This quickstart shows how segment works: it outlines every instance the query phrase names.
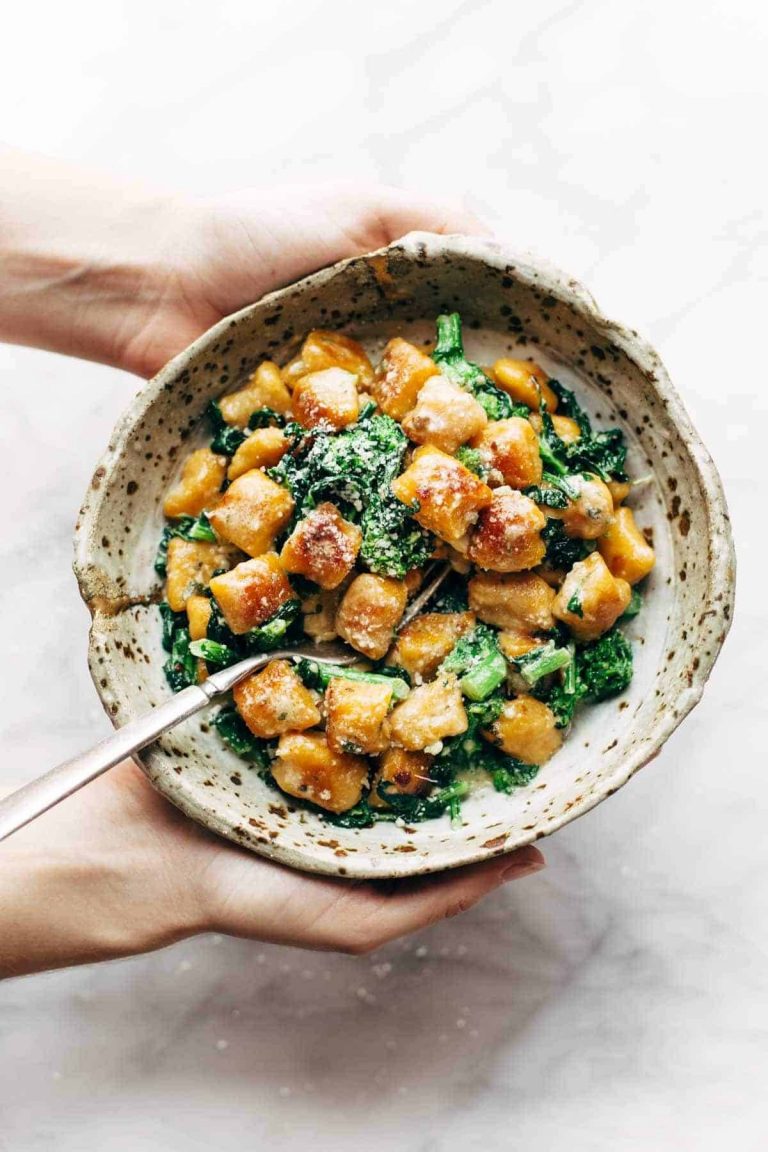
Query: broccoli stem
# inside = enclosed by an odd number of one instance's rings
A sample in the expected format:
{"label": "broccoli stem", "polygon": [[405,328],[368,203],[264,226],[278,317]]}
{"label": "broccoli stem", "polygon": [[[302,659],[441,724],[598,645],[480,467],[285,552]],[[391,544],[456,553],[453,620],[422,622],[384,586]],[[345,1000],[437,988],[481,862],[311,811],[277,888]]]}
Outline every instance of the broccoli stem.
{"label": "broccoli stem", "polygon": [[522,677],[529,686],[533,687],[540,679],[557,671],[569,667],[572,662],[572,655],[568,648],[562,647],[557,648],[552,640],[548,643],[513,661]]}
{"label": "broccoli stem", "polygon": [[200,639],[190,643],[189,650],[192,655],[211,663],[221,666],[227,666],[237,662],[238,655],[227,646],[216,641],[208,639]]}
{"label": "broccoli stem", "polygon": [[462,693],[470,699],[477,702],[484,700],[493,693],[504,680],[506,676],[506,661],[502,654],[497,650],[491,652],[473,667],[461,678],[459,682]]}
{"label": "broccoli stem", "polygon": [[298,671],[301,676],[310,686],[324,691],[328,686],[331,680],[336,677],[361,682],[377,684],[385,684],[391,687],[393,699],[399,701],[409,695],[410,688],[406,681],[399,678],[377,673],[373,673],[350,667],[337,666],[303,659],[299,663]]}

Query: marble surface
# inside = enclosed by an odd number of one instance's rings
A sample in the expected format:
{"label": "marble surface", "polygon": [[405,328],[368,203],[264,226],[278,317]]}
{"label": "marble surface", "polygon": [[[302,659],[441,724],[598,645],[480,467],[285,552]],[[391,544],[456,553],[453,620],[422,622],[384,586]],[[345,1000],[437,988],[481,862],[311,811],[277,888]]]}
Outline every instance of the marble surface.
{"label": "marble surface", "polygon": [[[213,937],[197,938],[150,957],[9,982],[0,989],[0,1148],[12,1152],[158,1152],[236,1147],[401,1150],[421,1152],[536,1146],[554,1152],[716,1151],[733,1142],[746,1152],[765,1148],[765,1068],[768,1051],[768,852],[765,771],[768,707],[755,686],[766,683],[760,565],[766,559],[759,472],[767,407],[762,350],[768,269],[768,172],[762,148],[767,92],[768,11],[758,2],[547,0],[526,7],[499,0],[391,0],[386,6],[310,0],[275,6],[237,0],[54,4],[14,6],[0,80],[5,134],[11,142],[201,192],[263,181],[355,175],[459,196],[516,243],[533,247],[586,281],[606,311],[634,324],[657,344],[723,474],[732,507],[741,568],[736,622],[704,701],[659,757],[620,794],[545,844],[549,870],[500,893],[469,914],[363,959],[321,956]],[[87,477],[136,381],[114,371],[26,350],[0,348],[4,512],[0,548],[0,633],[3,637],[2,789],[20,783],[107,730],[85,668],[87,619],[70,572],[70,535]],[[48,627],[36,628],[42,603]]]}

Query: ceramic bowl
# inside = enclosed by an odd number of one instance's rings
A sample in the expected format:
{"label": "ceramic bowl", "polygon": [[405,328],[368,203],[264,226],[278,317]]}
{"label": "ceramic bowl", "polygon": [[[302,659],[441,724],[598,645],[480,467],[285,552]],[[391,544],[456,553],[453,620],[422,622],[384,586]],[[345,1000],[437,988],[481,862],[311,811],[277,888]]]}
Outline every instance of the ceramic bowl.
{"label": "ceramic bowl", "polygon": [[626,695],[583,711],[563,747],[528,787],[506,796],[487,785],[475,790],[463,806],[461,827],[452,827],[446,817],[407,828],[387,823],[362,830],[342,830],[281,796],[224,747],[205,714],[187,722],[141,754],[140,763],[153,785],[189,816],[245,848],[299,869],[352,877],[395,877],[457,866],[509,851],[548,835],[610,796],[651,759],[698,701],[730,624],[734,586],[734,559],[727,510],[719,477],[656,353],[638,334],[605,318],[585,290],[572,279],[532,258],[481,239],[413,234],[383,250],[337,264],[259,301],[211,329],[144,386],[120,421],[91,483],[77,527],[75,569],[83,597],[92,613],[89,666],[104,707],[117,727],[167,699],[153,558],[162,527],[161,500],[187,452],[207,438],[200,419],[209,400],[239,385],[263,357],[287,360],[312,327],[338,328],[364,341],[374,353],[393,333],[427,335],[442,310],[462,312],[469,355],[485,364],[501,354],[532,355],[577,393],[598,423],[619,424],[627,434],[631,474],[648,477],[632,500],[640,524],[651,531],[658,557],[642,611],[629,630],[635,646],[635,677]]}

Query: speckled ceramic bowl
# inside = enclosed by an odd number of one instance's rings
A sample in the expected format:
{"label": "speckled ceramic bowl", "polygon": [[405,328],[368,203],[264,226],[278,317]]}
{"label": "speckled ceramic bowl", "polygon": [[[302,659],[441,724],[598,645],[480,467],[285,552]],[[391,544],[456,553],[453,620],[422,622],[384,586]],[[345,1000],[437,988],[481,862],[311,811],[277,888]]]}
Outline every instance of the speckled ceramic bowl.
{"label": "speckled ceramic bowl", "polygon": [[461,828],[451,827],[447,817],[408,828],[386,823],[364,830],[344,830],[281,798],[223,746],[204,715],[186,723],[143,753],[141,762],[151,782],[189,816],[248,849],[300,869],[354,877],[393,877],[453,867],[508,851],[547,835],[611,795],[653,757],[699,699],[730,623],[734,586],[734,560],[728,517],[720,480],[656,354],[637,334],[604,318],[589,295],[568,276],[486,240],[414,234],[380,252],[344,262],[271,295],[218,324],[163,369],[139,394],[119,423],[91,483],[77,528],[75,569],[83,596],[92,613],[90,667],[98,692],[115,726],[124,724],[167,698],[153,560],[162,525],[161,500],[187,452],[206,437],[199,420],[209,400],[237,386],[263,357],[287,360],[310,327],[338,328],[363,340],[375,352],[394,333],[426,335],[439,311],[461,310],[470,356],[485,363],[504,353],[533,354],[565,384],[575,387],[596,420],[621,424],[630,444],[629,467],[634,477],[653,474],[632,499],[640,525],[651,528],[658,557],[642,612],[632,625],[637,671],[625,696],[583,711],[566,743],[529,786],[507,797],[483,785],[463,804]]}

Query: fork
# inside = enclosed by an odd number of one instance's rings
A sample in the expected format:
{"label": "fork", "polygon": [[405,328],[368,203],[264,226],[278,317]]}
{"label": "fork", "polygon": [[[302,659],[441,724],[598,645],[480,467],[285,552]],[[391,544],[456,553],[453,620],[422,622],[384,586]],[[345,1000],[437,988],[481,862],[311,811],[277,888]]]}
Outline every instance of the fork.
{"label": "fork", "polygon": [[[282,649],[250,657],[214,673],[198,684],[185,688],[168,701],[132,722],[125,725],[90,749],[62,763],[0,801],[0,842],[123,760],[137,752],[180,723],[192,717],[245,678],[275,659],[308,659],[318,663],[346,666],[359,662],[361,655],[340,642]],[[408,606],[398,626],[398,631],[414,618],[430,600],[450,571],[450,564],[427,569],[430,580]]]}

